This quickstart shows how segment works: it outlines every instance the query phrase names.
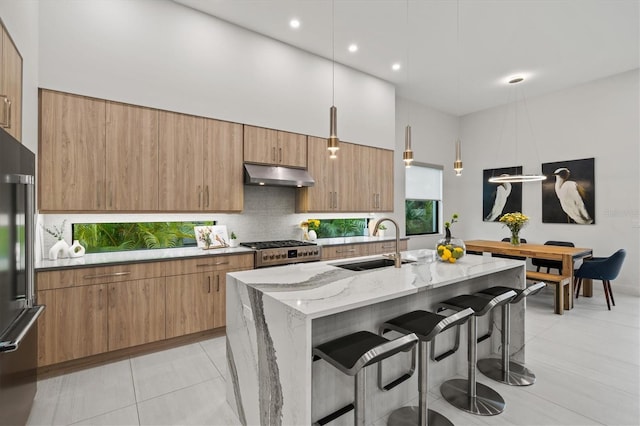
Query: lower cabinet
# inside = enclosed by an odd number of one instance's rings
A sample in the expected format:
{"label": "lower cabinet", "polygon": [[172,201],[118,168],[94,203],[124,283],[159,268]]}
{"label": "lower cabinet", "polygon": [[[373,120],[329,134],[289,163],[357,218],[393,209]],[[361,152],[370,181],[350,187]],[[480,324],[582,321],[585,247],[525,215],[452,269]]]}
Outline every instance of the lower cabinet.
{"label": "lower cabinet", "polygon": [[226,314],[226,272],[253,268],[253,252],[241,255],[208,257],[204,259],[190,259],[100,267],[36,272],[37,302],[47,306],[38,323],[38,368],[116,350],[213,329],[225,326]]}
{"label": "lower cabinet", "polygon": [[93,285],[88,286],[39,291],[37,296],[39,304],[46,305],[46,309],[38,321],[38,366],[44,366],[102,353],[108,351],[107,310],[107,285]]}
{"label": "lower cabinet", "polygon": [[165,339],[165,278],[151,278],[112,284],[109,285],[108,296],[108,350],[115,350],[135,346],[142,344]]}
{"label": "lower cabinet", "polygon": [[[372,242],[327,246],[323,246],[322,251],[322,261],[355,257],[371,255],[393,253],[395,248],[395,240],[386,240],[382,242]],[[399,251],[406,251],[408,246],[408,241],[405,239],[400,241]]]}

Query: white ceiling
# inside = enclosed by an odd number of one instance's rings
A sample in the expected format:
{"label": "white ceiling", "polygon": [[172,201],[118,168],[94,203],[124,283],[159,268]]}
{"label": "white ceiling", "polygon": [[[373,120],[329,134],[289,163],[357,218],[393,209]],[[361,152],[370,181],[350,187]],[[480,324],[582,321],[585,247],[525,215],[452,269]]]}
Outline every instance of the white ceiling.
{"label": "white ceiling", "polygon": [[[335,61],[394,83],[398,95],[455,115],[462,115],[506,103],[509,92],[504,83],[507,77],[519,74],[529,77],[522,88],[527,97],[555,91],[639,67],[639,42],[640,0],[459,0],[351,0],[335,0]],[[332,59],[332,2],[328,0],[173,0],[240,26],[326,58]],[[287,24],[294,17],[300,20],[301,26],[295,31]],[[347,51],[347,45],[356,42],[360,49],[354,54]],[[394,61],[403,64],[399,72],[390,70]]]}

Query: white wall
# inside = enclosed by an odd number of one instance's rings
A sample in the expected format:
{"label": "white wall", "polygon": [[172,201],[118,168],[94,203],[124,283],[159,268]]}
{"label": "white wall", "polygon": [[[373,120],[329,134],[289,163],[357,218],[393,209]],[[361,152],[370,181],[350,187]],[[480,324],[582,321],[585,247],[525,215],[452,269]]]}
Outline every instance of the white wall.
{"label": "white wall", "polygon": [[33,152],[37,152],[38,126],[38,100],[37,96],[38,80],[38,1],[34,0],[0,0],[0,15],[23,59],[23,105],[22,116],[23,120],[22,139],[23,144]]}
{"label": "white wall", "polygon": [[461,123],[461,136],[464,144],[463,157],[465,167],[462,178],[454,178],[445,173],[446,210],[459,212],[462,220],[456,225],[456,234],[468,239],[475,238],[497,239],[508,236],[508,230],[498,223],[486,223],[482,221],[482,170],[522,164],[525,172],[540,172],[542,163],[595,157],[596,213],[596,225],[545,224],[541,221],[541,183],[523,184],[523,212],[532,218],[521,234],[529,241],[542,243],[547,240],[561,240],[572,241],[578,246],[594,248],[594,256],[608,256],[621,247],[627,249],[627,259],[620,276],[613,286],[625,292],[639,294],[640,216],[639,133],[640,101],[639,72],[635,70],[537,98],[528,98],[527,102],[533,130],[533,136],[520,113],[519,156],[516,162],[512,142],[514,138],[513,130],[506,129],[500,142],[500,127],[505,118],[505,106],[463,116]]}
{"label": "white wall", "polygon": [[[332,88],[332,62],[166,0],[57,0],[40,2],[40,86],[47,88],[192,114],[320,136],[328,136]],[[335,95],[338,111],[338,135],[342,140],[393,149],[395,89],[393,85],[368,75],[337,65]]]}
{"label": "white wall", "polygon": [[[396,134],[395,177],[395,212],[394,217],[398,220],[404,236],[405,230],[404,204],[405,196],[405,168],[402,159],[402,153],[405,139],[404,134],[406,125],[410,124],[412,128],[412,148],[414,152],[414,161],[443,166],[443,199],[445,200],[455,197],[452,193],[454,189],[453,183],[456,179],[452,168],[455,157],[455,141],[458,136],[459,124],[459,118],[403,98],[396,97]],[[409,249],[433,248],[442,234],[425,236],[412,236],[409,242]],[[446,221],[455,211],[445,201],[442,216]]]}

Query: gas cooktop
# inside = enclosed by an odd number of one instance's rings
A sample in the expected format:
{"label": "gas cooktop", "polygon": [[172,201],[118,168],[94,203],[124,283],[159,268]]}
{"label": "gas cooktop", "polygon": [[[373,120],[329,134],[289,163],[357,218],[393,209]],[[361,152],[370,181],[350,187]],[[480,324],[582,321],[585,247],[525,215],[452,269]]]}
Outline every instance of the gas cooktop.
{"label": "gas cooktop", "polygon": [[295,240],[282,240],[278,241],[251,242],[245,242],[240,244],[243,246],[249,247],[253,249],[260,250],[275,248],[299,247],[302,246],[310,246],[317,245],[314,243],[306,242]]}

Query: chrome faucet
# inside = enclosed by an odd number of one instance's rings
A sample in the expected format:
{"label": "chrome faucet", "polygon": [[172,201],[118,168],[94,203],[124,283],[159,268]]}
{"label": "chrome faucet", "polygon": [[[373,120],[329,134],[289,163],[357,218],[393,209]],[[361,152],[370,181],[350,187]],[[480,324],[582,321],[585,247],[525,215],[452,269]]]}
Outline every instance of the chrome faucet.
{"label": "chrome faucet", "polygon": [[376,224],[373,232],[373,236],[377,236],[380,225],[385,221],[388,221],[393,223],[395,227],[395,254],[393,255],[394,263],[395,268],[400,268],[402,265],[401,257],[399,251],[399,227],[395,220],[388,218],[381,218]]}

